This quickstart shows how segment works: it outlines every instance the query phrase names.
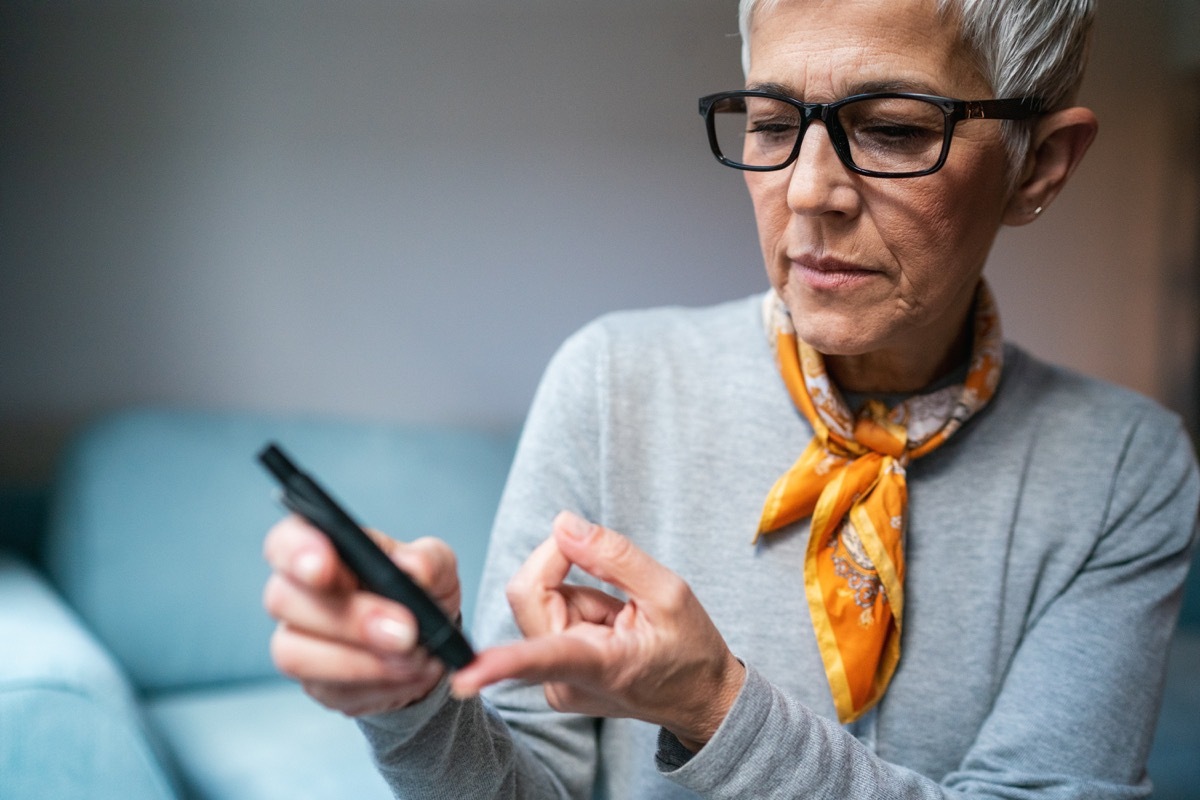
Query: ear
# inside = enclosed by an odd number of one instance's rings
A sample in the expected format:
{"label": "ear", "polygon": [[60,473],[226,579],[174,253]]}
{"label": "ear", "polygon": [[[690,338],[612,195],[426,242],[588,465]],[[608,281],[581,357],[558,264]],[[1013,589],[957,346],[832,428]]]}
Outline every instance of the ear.
{"label": "ear", "polygon": [[1033,221],[1053,200],[1062,189],[1093,141],[1098,130],[1098,121],[1092,110],[1081,107],[1072,107],[1046,115],[1039,120],[1032,134],[1029,152],[1018,183],[1005,209],[1003,223],[1010,225],[1022,225]]}

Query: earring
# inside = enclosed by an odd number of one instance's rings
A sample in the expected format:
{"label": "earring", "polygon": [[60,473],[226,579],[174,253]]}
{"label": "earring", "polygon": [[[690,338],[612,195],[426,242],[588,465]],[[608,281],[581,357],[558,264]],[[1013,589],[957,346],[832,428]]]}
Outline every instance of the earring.
{"label": "earring", "polygon": [[1043,211],[1043,207],[1039,206],[1033,210],[1033,215],[1034,217],[1038,217],[1042,212]]}

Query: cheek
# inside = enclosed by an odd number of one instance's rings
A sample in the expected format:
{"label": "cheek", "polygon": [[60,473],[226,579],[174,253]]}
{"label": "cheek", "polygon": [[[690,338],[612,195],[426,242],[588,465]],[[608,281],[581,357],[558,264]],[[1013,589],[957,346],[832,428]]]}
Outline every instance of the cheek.
{"label": "cheek", "polygon": [[900,266],[907,272],[919,271],[931,262],[941,261],[944,253],[958,249],[956,241],[961,237],[957,218],[960,212],[943,193],[931,193],[925,196],[919,196],[903,206],[887,206],[880,212],[879,226]]}
{"label": "cheek", "polygon": [[786,200],[786,186],[778,186],[776,181],[769,180],[774,176],[745,172],[744,176],[752,204],[761,248],[765,257],[769,258],[780,238],[784,233],[789,223],[790,213]]}
{"label": "cheek", "polygon": [[961,280],[974,280],[986,259],[999,224],[1002,205],[996,201],[996,193],[978,190],[967,182],[950,180],[915,187],[905,203],[881,204],[877,222],[892,255],[910,286],[921,289],[939,286],[952,291]]}

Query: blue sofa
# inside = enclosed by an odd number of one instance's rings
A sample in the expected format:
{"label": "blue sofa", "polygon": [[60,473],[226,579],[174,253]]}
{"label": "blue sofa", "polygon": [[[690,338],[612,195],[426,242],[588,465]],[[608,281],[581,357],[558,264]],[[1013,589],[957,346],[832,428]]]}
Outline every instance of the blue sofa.
{"label": "blue sofa", "polygon": [[[464,429],[370,425],[322,419],[282,419],[270,416],[146,410],[113,415],[89,427],[68,447],[48,496],[29,490],[0,491],[0,799],[209,798],[213,799],[389,798],[351,721],[319,707],[273,670],[267,651],[272,622],[261,609],[260,593],[268,571],[260,555],[263,533],[280,514],[271,482],[253,458],[266,440],[277,439],[371,525],[406,539],[432,533],[447,539],[460,555],[468,625],[492,516],[513,454],[514,437]],[[1200,577],[1194,572],[1172,658],[1170,677],[1151,766],[1162,800],[1200,797]]]}
{"label": "blue sofa", "polygon": [[[464,609],[468,624],[490,527],[511,459],[515,437],[464,429],[370,425],[327,420],[167,411],[137,411],[109,417],[88,428],[69,446],[52,487],[40,532],[0,540],[0,798],[7,800],[222,798],[245,800],[292,798],[391,798],[351,720],[317,706],[274,670],[267,647],[273,624],[259,602],[268,571],[261,554],[263,534],[282,513],[273,485],[254,457],[268,439],[278,440],[367,523],[402,538],[439,534],[456,548],[465,578]],[[1,520],[35,516],[27,501],[24,515],[10,510]]]}

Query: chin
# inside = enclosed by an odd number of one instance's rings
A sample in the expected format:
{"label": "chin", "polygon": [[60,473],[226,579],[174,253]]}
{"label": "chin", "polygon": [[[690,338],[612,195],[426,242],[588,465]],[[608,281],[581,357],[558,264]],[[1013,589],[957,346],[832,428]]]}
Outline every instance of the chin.
{"label": "chin", "polygon": [[879,331],[877,325],[871,323],[871,314],[861,309],[836,309],[825,306],[814,307],[807,303],[787,302],[798,337],[824,355],[847,356],[863,355],[881,348],[886,340],[886,331]]}
{"label": "chin", "polygon": [[868,334],[861,325],[850,322],[823,324],[816,320],[811,320],[808,324],[796,325],[797,337],[824,355],[833,356],[853,356],[862,355],[878,350],[881,346],[876,337]]}

